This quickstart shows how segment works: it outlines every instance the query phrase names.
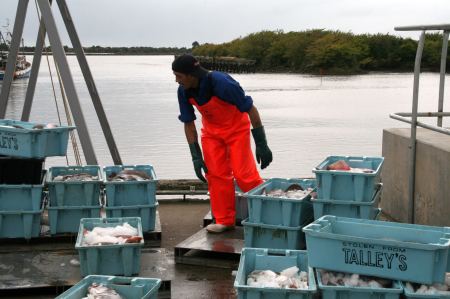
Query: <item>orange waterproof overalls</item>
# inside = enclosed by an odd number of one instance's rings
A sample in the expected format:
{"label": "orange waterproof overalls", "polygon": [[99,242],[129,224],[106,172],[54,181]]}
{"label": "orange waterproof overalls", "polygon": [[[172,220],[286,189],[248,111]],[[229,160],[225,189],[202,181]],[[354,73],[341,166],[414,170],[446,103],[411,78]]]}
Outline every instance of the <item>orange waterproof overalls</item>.
{"label": "orange waterproof overalls", "polygon": [[208,170],[206,174],[210,196],[211,207],[212,213],[216,220],[216,223],[229,226],[235,224],[235,195],[234,178],[241,191],[246,192],[257,186],[263,182],[257,170],[255,160],[251,149],[250,138],[250,121],[247,113],[239,111],[237,107],[220,99],[216,96],[212,96],[210,100],[202,106],[198,105],[194,98],[190,98],[189,102],[196,107],[202,116],[201,140],[205,164]]}

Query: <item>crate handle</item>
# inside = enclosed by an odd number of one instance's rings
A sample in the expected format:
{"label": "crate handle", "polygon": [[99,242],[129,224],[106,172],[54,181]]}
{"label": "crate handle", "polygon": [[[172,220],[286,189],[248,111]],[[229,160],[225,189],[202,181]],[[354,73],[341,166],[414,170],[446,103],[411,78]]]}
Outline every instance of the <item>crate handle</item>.
{"label": "crate handle", "polygon": [[77,170],[83,168],[80,166],[67,166],[66,169],[69,170]]}
{"label": "crate handle", "polygon": [[122,165],[122,170],[127,170],[127,169],[131,170],[135,170],[136,168],[136,166],[132,165],[124,165],[123,167]]}
{"label": "crate handle", "polygon": [[131,286],[131,280],[129,278],[121,277],[113,277],[109,282],[108,284],[111,285],[130,286]]}
{"label": "crate handle", "polygon": [[267,256],[286,256],[286,252],[285,250],[269,249],[267,251]]}
{"label": "crate handle", "polygon": [[355,162],[357,162],[366,160],[365,159],[365,157],[358,158],[356,157],[351,157],[353,158],[349,158],[348,161],[349,162],[357,161]]}

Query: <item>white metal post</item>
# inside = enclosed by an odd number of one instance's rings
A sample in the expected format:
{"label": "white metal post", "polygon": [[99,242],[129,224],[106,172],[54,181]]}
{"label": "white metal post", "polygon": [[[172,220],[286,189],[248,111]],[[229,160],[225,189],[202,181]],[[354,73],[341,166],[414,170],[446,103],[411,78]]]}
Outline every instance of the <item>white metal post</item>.
{"label": "white metal post", "polygon": [[[449,35],[449,31],[444,31],[443,38],[443,42],[441,55],[440,76],[439,93],[438,112],[443,112],[444,94],[445,81],[446,67],[447,54]],[[443,120],[441,115],[437,119],[437,125],[438,127],[442,127],[442,122]]]}
{"label": "white metal post", "polygon": [[37,0],[46,28],[54,57],[60,71],[62,83],[66,92],[71,111],[75,122],[85,158],[88,165],[98,165],[97,159],[94,150],[82,111],[76,91],[74,83],[67,60],[56,25],[48,0]]}
{"label": "white metal post", "polygon": [[89,92],[100,123],[106,140],[113,160],[116,165],[121,165],[123,164],[118,150],[107,118],[98,92],[83,49],[67,5],[65,0],[57,0],[57,3],[61,12],[62,17],[64,21],[75,52]]}
{"label": "white metal post", "polygon": [[8,58],[4,77],[2,85],[2,89],[0,95],[0,118],[5,118],[8,100],[12,81],[19,49],[25,21],[27,10],[29,0],[19,0],[16,15],[11,43],[8,55]]}
{"label": "white metal post", "polygon": [[[36,85],[40,66],[45,39],[46,31],[43,19],[41,17],[39,30],[36,42],[34,55],[32,67],[27,89],[21,120],[24,121],[29,121],[30,114]],[[49,0],[50,6],[52,0]]]}
{"label": "white metal post", "polygon": [[408,217],[410,223],[414,223],[415,213],[414,192],[415,194],[415,171],[416,149],[416,140],[417,118],[418,106],[419,84],[420,73],[421,61],[425,39],[425,31],[422,31],[419,42],[416,54],[414,72],[413,96],[412,113],[411,131],[410,142],[410,165],[409,188],[409,210]]}

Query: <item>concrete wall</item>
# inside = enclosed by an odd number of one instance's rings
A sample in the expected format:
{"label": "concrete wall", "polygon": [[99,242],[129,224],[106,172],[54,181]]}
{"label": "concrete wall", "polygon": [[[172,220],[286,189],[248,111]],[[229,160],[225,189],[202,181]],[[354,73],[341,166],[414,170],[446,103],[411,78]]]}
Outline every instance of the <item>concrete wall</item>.
{"label": "concrete wall", "polygon": [[[440,226],[450,226],[450,136],[419,128],[417,132],[416,161],[415,198],[415,223]],[[383,130],[383,137],[382,154],[385,158],[382,174],[382,179],[384,186],[382,198],[380,205],[384,212],[400,222],[408,222],[408,216],[409,152],[410,129],[391,128]]]}

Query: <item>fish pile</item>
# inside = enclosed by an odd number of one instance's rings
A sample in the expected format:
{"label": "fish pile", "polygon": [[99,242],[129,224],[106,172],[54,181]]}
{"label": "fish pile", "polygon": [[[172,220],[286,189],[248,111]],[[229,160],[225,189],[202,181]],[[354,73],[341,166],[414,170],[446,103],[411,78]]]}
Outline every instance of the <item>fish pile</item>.
{"label": "fish pile", "polygon": [[422,285],[414,283],[407,282],[406,284],[406,288],[411,292],[418,294],[426,294],[441,295],[445,295],[449,296],[450,294],[450,272],[448,272],[447,274],[446,272],[445,284]]}
{"label": "fish pile", "polygon": [[148,174],[143,171],[133,170],[123,170],[118,173],[112,172],[108,177],[108,181],[140,181],[151,180],[151,178]]}
{"label": "fish pile", "polygon": [[285,190],[279,189],[275,189],[268,191],[264,188],[261,195],[270,197],[283,198],[298,199],[302,199],[309,195],[313,189],[311,188],[306,189],[308,190],[304,190],[300,185],[296,184],[292,184]]}
{"label": "fish pile", "polygon": [[372,173],[375,171],[374,170],[367,168],[352,168],[343,160],[339,160],[331,164],[326,167],[326,170],[345,171],[347,171],[357,173]]}
{"label": "fish pile", "polygon": [[102,284],[93,283],[88,287],[88,291],[87,296],[82,298],[83,299],[121,299],[124,297],[122,297],[113,289],[109,288]]}
{"label": "fish pile", "polygon": [[321,278],[323,285],[334,286],[361,287],[378,288],[392,288],[392,280],[389,280],[377,277],[367,276],[357,274],[353,274],[337,272],[320,270]]}
{"label": "fish pile", "polygon": [[80,181],[94,181],[99,179],[98,176],[94,176],[87,173],[80,173],[76,174],[60,175],[54,177],[53,181],[56,182],[61,182]]}
{"label": "fish pile", "polygon": [[135,243],[139,243],[142,239],[138,234],[138,230],[126,222],[122,225],[118,225],[114,227],[94,227],[91,231],[84,229],[83,235],[82,246],[97,245],[110,245],[114,244]]}
{"label": "fish pile", "polygon": [[254,287],[266,288],[301,289],[308,289],[308,276],[307,272],[303,271],[299,272],[300,268],[293,266],[282,271],[278,274],[270,270],[257,270],[253,271],[248,275],[247,280],[247,285]]}

